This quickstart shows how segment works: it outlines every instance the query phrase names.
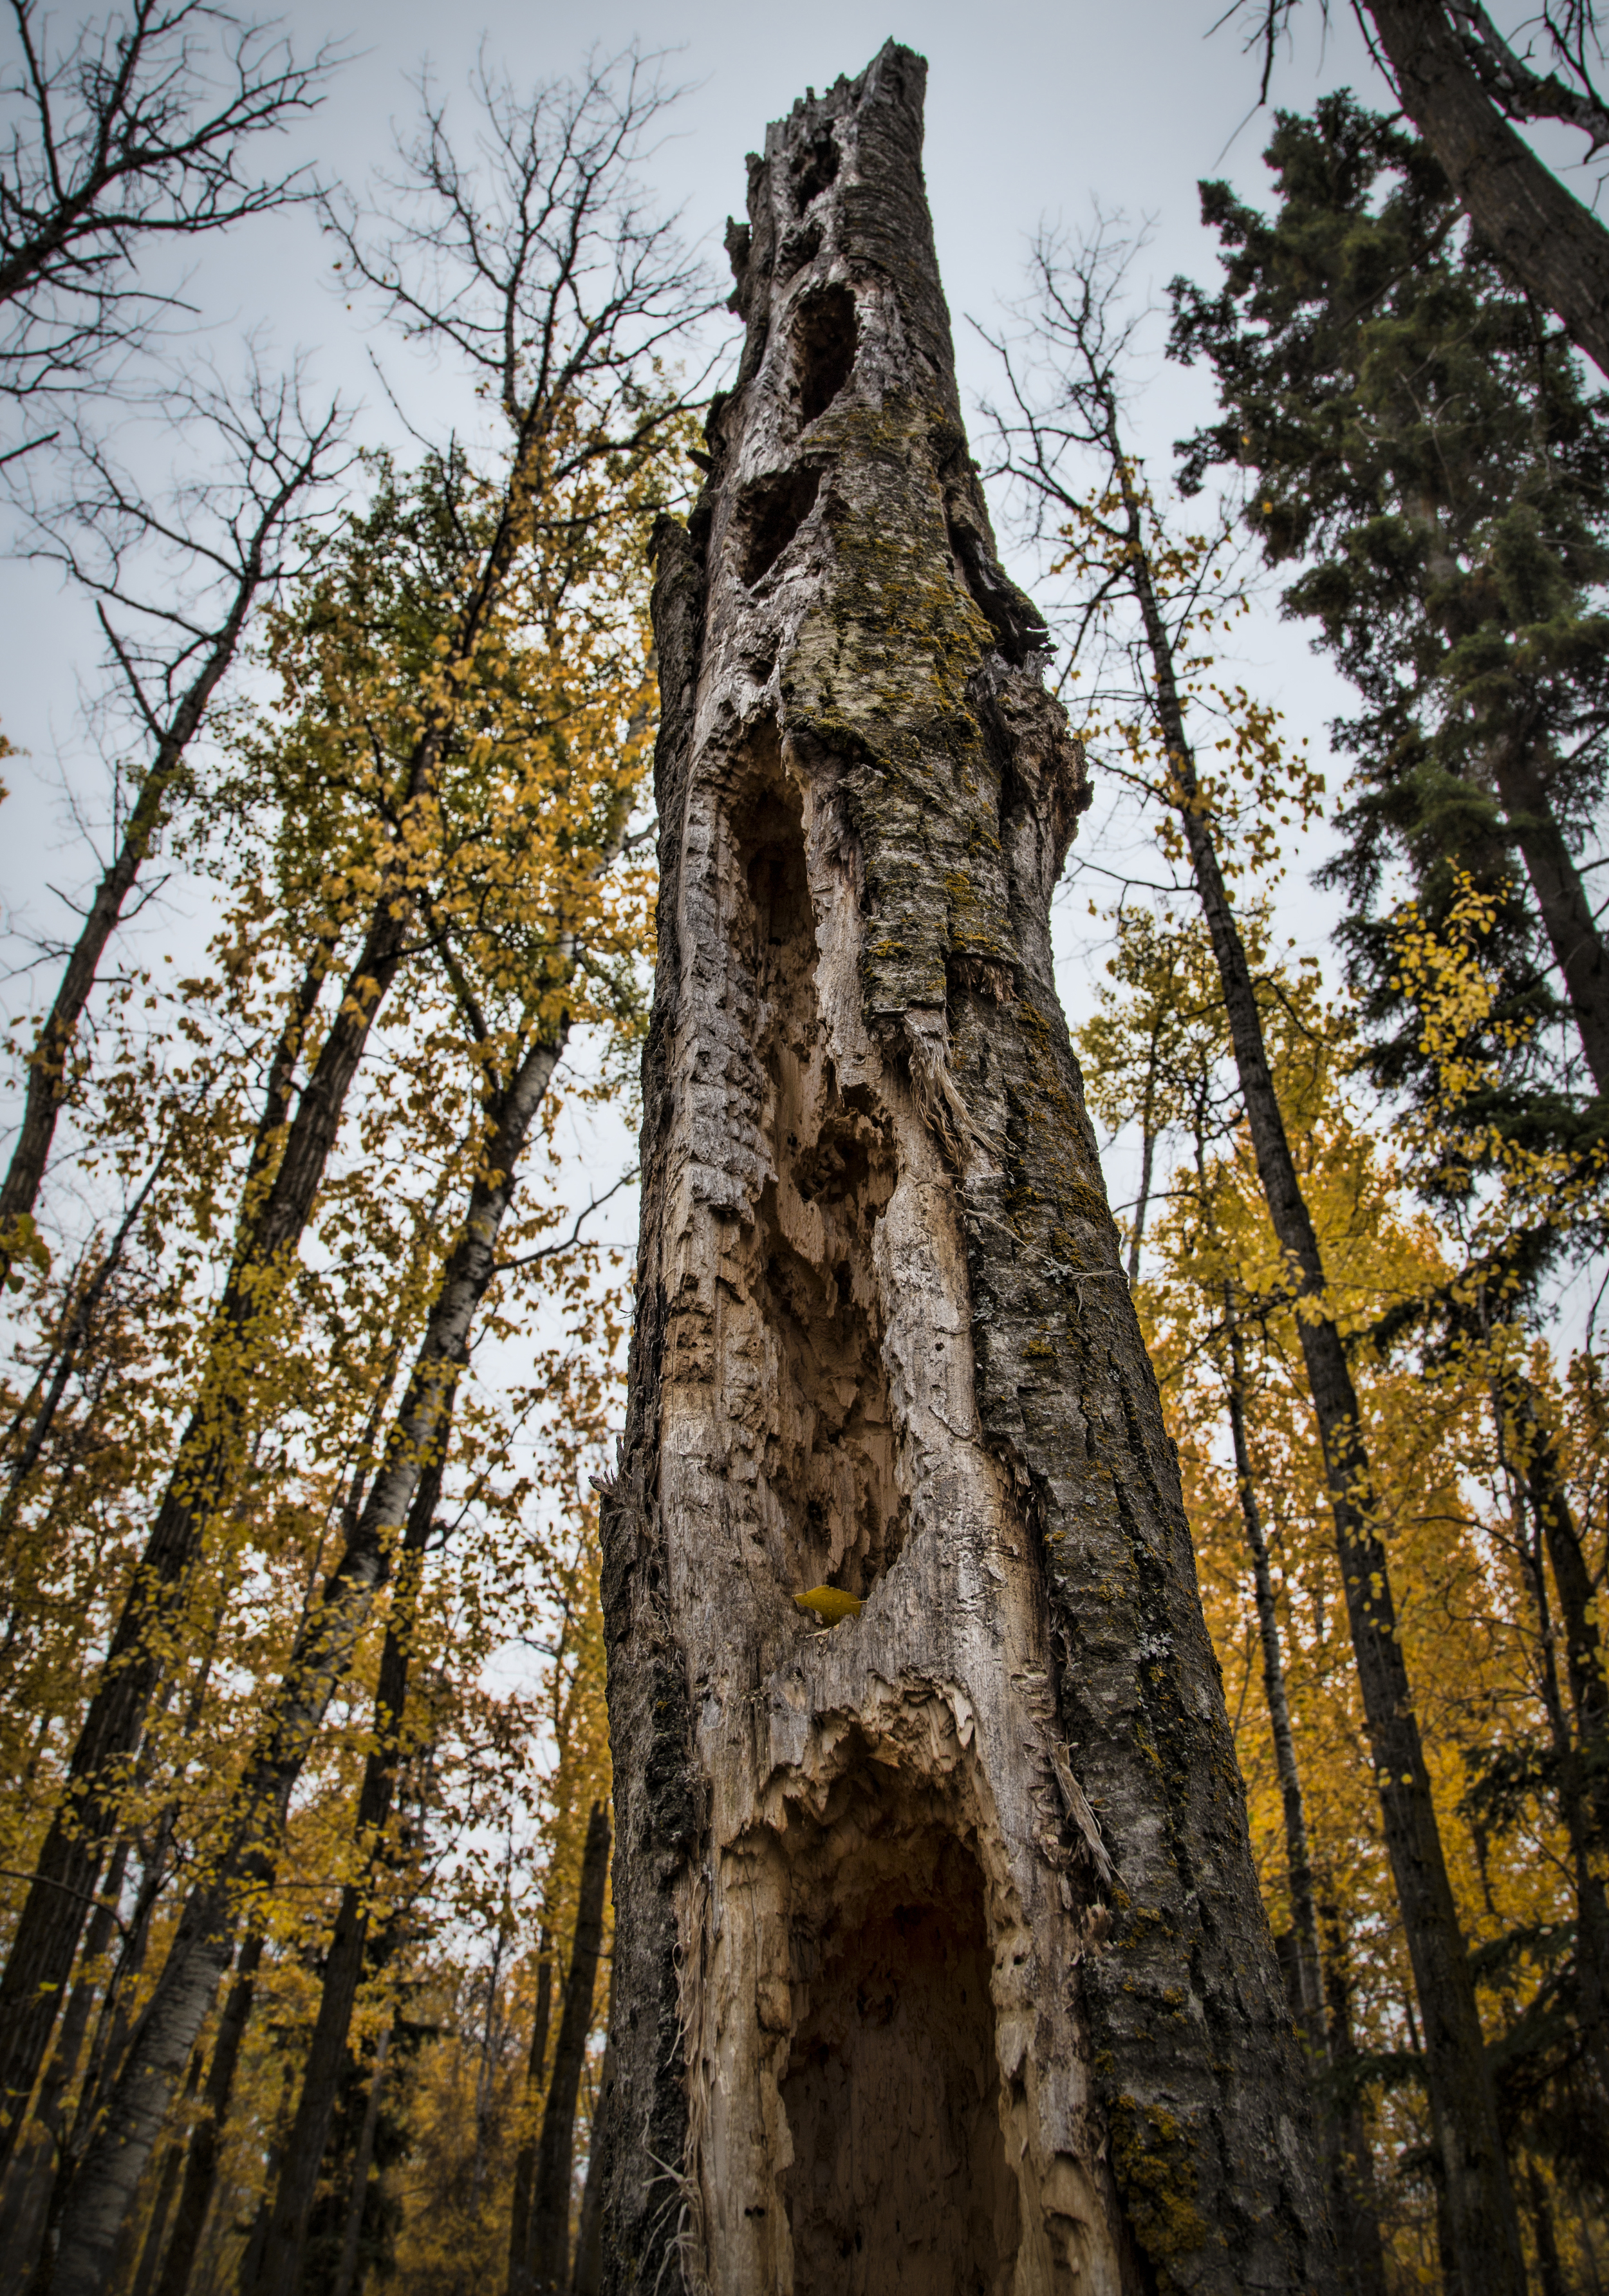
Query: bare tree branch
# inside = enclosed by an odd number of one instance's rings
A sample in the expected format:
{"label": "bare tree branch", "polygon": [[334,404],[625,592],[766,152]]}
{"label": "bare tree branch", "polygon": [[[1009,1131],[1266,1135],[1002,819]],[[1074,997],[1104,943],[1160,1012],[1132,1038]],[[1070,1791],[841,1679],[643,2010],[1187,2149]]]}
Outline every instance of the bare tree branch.
{"label": "bare tree branch", "polygon": [[9,0],[18,55],[0,80],[0,111],[11,116],[0,131],[0,395],[105,385],[112,363],[141,344],[161,315],[185,309],[176,290],[149,287],[135,276],[141,248],[152,242],[193,240],[259,213],[318,197],[319,186],[306,167],[278,176],[256,169],[254,138],[283,129],[322,101],[323,85],[343,58],[328,44],[301,64],[273,23],[256,23],[202,0],[129,0],[126,12],[83,27],[70,47],[53,51],[40,0]]}
{"label": "bare tree branch", "polygon": [[[668,390],[655,364],[722,303],[703,266],[683,251],[676,219],[656,217],[636,177],[652,131],[677,93],[662,86],[656,57],[630,49],[591,62],[580,81],[545,82],[527,95],[482,56],[472,86],[481,124],[469,160],[449,129],[447,102],[423,79],[420,127],[399,148],[399,170],[382,182],[388,203],[371,216],[327,201],[326,215],[349,277],[374,291],[403,333],[456,351],[493,394],[524,454],[549,435],[555,414],[579,401],[592,418],[571,450],[569,467],[648,444],[700,390]],[[562,463],[554,469],[555,491],[568,472]]]}
{"label": "bare tree branch", "polygon": [[68,958],[29,1062],[23,1118],[0,1193],[0,1275],[26,1240],[44,1178],[59,1115],[72,1088],[73,1046],[107,947],[183,784],[190,753],[220,683],[235,660],[253,608],[283,579],[300,554],[297,522],[345,463],[347,417],[340,405],[308,407],[301,373],[268,376],[252,355],[245,389],[234,394],[220,383],[186,389],[169,407],[191,457],[202,425],[222,447],[224,470],[179,482],[166,498],[150,496],[94,436],[78,433],[62,498],[32,509],[31,555],[56,563],[94,602],[122,697],[148,747],[133,800]]}

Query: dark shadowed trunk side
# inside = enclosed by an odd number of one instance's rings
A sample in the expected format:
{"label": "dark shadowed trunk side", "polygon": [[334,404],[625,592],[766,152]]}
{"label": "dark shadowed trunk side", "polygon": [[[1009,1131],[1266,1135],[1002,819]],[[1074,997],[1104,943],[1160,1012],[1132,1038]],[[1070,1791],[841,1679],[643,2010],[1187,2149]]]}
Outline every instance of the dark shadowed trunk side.
{"label": "dark shadowed trunk side", "polygon": [[1337,1908],[1331,1903],[1324,1908],[1326,2025],[1334,2109],[1342,2137],[1340,2157],[1334,2166],[1333,2214],[1338,2225],[1344,2271],[1358,2296],[1388,2296],[1380,2220],[1380,2203],[1351,2021],[1351,1985],[1347,1967],[1345,1939]]}
{"label": "dark shadowed trunk side", "polygon": [[[603,2152],[597,2139],[608,2113],[612,2089],[614,2060],[612,2043],[606,2043],[600,2075],[597,2099],[593,2118],[588,2160],[580,2207],[571,2296],[601,2296],[603,2256]],[[612,1980],[608,2022],[612,2022]]]}
{"label": "dark shadowed trunk side", "polygon": [[1053,975],[1047,907],[1086,791],[1082,758],[1039,675],[1040,619],[1001,572],[965,435],[921,171],[922,62],[891,44],[859,78],[798,104],[751,166],[748,228],[728,234],[747,337],[735,390],[710,412],[711,478],[686,529],[661,522],[655,606],[661,675],[660,965],[644,1078],[643,1222],[626,1440],[602,1521],[617,1824],[615,2076],[603,2144],[604,2289],[876,2289],[923,2271],[936,2289],[1326,2290],[1333,2270],[1301,2069],[1258,1893],[1219,1675],[1203,1624],[1177,1472],[1126,1283]]}
{"label": "dark shadowed trunk side", "polygon": [[350,2296],[357,2273],[360,2247],[393,2029],[387,2025],[376,2039],[363,2119],[354,2160],[351,2189],[345,2219],[341,2249],[330,2296]]}
{"label": "dark shadowed trunk side", "polygon": [[257,2296],[295,2296],[301,2283],[304,2246],[345,2060],[349,2030],[368,1947],[372,1892],[382,1868],[401,1756],[400,1733],[406,1706],[415,1607],[424,1553],[435,1524],[445,1464],[443,1438],[437,1445],[418,1480],[398,1553],[398,1583],[384,1638],[375,1696],[373,1749],[366,1758],[355,1818],[355,1838],[370,1868],[358,1882],[344,1886],[324,1965],[318,2010],[303,2071],[297,2112],[283,2151]]}

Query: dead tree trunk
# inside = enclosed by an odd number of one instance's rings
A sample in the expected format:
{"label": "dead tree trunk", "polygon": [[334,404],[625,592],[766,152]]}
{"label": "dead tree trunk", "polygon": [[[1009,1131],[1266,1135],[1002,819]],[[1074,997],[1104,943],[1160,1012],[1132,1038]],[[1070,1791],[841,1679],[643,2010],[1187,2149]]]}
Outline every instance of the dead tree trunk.
{"label": "dead tree trunk", "polygon": [[[797,105],[750,167],[750,227],[728,234],[748,335],[736,389],[710,416],[710,480],[687,529],[661,522],[655,605],[661,687],[660,973],[645,1073],[643,1227],[627,1439],[603,1524],[617,1817],[615,2065],[604,2143],[604,2288],[775,2292],[1327,2289],[1333,2271],[1301,2071],[1250,1858],[1239,1782],[1170,1447],[1125,1280],[1052,973],[1047,906],[1086,790],[1082,759],[1038,675],[1039,619],[1001,573],[963,428],[920,164],[923,63],[890,45],[858,79]],[[795,1598],[826,1587],[855,1599],[825,1631]]]}

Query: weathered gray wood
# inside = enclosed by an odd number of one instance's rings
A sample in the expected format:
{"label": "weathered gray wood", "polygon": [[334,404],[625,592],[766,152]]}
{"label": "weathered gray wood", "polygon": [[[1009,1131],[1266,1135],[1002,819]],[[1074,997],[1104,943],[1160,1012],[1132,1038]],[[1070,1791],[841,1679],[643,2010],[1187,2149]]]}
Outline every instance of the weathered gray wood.
{"label": "weathered gray wood", "polygon": [[[1249,1855],[1243,1800],[1170,1451],[1123,1275],[1052,972],[1047,907],[1087,788],[1082,758],[1038,671],[1038,617],[1000,571],[963,427],[920,165],[923,62],[890,45],[860,78],[796,106],[751,165],[748,228],[728,234],[747,336],[736,390],[710,414],[711,477],[687,529],[661,522],[654,610],[661,676],[660,959],[645,1078],[643,1232],[627,1439],[603,1522],[617,1819],[614,2080],[605,2120],[604,2288],[802,2296],[1326,2288],[1332,2268],[1297,2055]],[[864,1600],[862,1613],[825,1631],[794,1598],[825,1583]]]}

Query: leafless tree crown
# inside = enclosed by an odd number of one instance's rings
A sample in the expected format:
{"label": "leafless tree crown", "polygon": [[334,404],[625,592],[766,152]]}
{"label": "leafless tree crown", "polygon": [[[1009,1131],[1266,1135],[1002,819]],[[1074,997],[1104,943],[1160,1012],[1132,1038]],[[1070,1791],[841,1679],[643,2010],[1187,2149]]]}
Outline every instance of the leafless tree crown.
{"label": "leafless tree crown", "polygon": [[543,83],[528,95],[482,60],[472,86],[480,123],[469,149],[449,127],[447,103],[429,81],[421,83],[422,120],[382,185],[384,203],[371,216],[332,205],[329,214],[348,275],[376,291],[404,332],[456,354],[481,381],[522,445],[567,401],[585,403],[590,418],[587,453],[636,446],[663,418],[668,392],[653,388],[657,364],[715,300],[703,267],[683,250],[675,218],[662,218],[648,204],[636,176],[653,131],[673,96],[660,78],[656,59],[632,49],[593,63],[579,80]]}
{"label": "leafless tree crown", "polygon": [[70,47],[55,47],[40,0],[9,0],[16,53],[0,80],[0,392],[11,396],[103,385],[159,319],[185,309],[176,290],[154,286],[137,275],[142,250],[154,242],[192,240],[255,214],[315,197],[318,186],[306,168],[278,174],[258,168],[258,139],[314,109],[340,56],[328,45],[302,63],[272,23],[255,23],[201,0],[129,0],[126,11],[83,28]]}

